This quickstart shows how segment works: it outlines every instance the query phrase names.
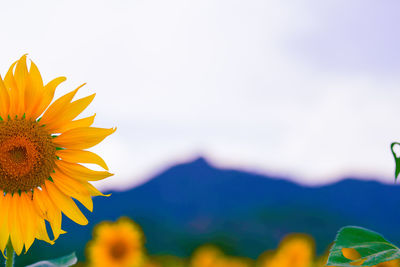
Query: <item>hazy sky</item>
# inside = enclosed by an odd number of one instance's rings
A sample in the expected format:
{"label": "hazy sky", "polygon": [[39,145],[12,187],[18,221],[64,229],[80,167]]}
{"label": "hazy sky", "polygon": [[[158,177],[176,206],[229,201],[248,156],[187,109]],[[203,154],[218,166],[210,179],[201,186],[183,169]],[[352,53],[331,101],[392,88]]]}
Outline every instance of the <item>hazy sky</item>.
{"label": "hazy sky", "polygon": [[97,95],[86,115],[97,113],[96,127],[119,127],[116,133],[94,149],[105,158],[115,176],[98,184],[104,188],[124,188],[141,182],[169,165],[203,155],[216,165],[290,176],[297,181],[309,184],[321,184],[348,175],[375,177],[392,183],[394,164],[388,145],[393,141],[400,140],[400,49],[399,18],[400,5],[399,1],[347,0],[304,0],[300,1],[232,0],[167,1],[162,0],[102,1],[35,1],[11,1],[0,8],[0,24],[2,28],[0,47],[0,73],[4,76],[9,65],[23,54],[28,53],[38,66],[46,82],[57,76],[65,75],[68,79],[58,90],[58,96],[71,90],[83,82],[88,82],[78,96],[84,96],[96,91]]}

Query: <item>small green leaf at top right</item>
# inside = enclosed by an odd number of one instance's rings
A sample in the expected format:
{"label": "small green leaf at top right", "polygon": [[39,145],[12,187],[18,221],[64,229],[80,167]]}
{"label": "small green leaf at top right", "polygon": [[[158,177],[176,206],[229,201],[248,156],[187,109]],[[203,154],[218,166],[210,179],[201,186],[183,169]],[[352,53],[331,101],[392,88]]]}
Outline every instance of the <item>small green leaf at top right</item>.
{"label": "small green leaf at top right", "polygon": [[391,151],[395,160],[395,181],[397,181],[398,176],[400,173],[400,157],[398,157],[394,149],[395,149],[395,146],[400,146],[400,143],[396,142],[393,142],[391,145]]}

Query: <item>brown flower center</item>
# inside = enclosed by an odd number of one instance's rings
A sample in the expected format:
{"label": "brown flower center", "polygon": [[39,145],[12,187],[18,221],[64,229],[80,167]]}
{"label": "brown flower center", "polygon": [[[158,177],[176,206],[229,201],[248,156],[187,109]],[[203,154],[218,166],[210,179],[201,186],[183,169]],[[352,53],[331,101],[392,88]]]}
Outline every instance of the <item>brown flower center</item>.
{"label": "brown flower center", "polygon": [[29,191],[44,184],[44,181],[49,178],[54,168],[56,156],[55,157],[56,148],[53,142],[50,134],[46,131],[45,127],[39,125],[37,121],[24,119],[15,119],[4,121],[0,121],[0,189],[4,191],[12,193],[22,191]]}
{"label": "brown flower center", "polygon": [[9,155],[10,159],[16,163],[22,163],[27,161],[27,152],[26,147],[20,146],[22,147],[15,147],[9,151]]}
{"label": "brown flower center", "polygon": [[110,248],[110,253],[113,259],[118,260],[120,260],[124,258],[127,252],[127,250],[126,245],[122,242],[115,242]]}

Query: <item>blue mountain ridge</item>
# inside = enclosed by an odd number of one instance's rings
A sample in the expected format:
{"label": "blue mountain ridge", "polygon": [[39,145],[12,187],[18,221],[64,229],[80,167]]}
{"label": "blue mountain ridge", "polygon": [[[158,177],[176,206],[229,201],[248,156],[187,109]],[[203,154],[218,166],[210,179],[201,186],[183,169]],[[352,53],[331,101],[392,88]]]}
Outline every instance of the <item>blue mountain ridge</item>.
{"label": "blue mountain ridge", "polygon": [[121,216],[128,216],[141,225],[146,236],[146,248],[150,254],[170,254],[186,257],[198,246],[205,243],[212,243],[218,245],[228,254],[245,256],[255,258],[266,250],[275,248],[282,237],[289,233],[296,232],[309,233],[316,239],[317,254],[322,254],[333,240],[338,229],[346,225],[357,225],[372,229],[381,233],[394,243],[400,244],[400,207],[400,187],[393,185],[385,185],[378,182],[347,179],[329,185],[317,187],[305,187],[286,180],[237,170],[215,168],[202,157],[191,162],[173,166],[142,185],[123,192],[112,192],[112,197],[94,197],[94,212],[90,213],[80,206],[89,220],[89,226],[80,226],[63,217],[63,227],[68,233],[61,236],[52,246],[37,240],[27,254],[17,258],[17,266],[48,258],[58,257],[76,251],[80,260],[84,260],[84,249],[87,241],[91,239],[93,226],[104,220],[114,221]]}

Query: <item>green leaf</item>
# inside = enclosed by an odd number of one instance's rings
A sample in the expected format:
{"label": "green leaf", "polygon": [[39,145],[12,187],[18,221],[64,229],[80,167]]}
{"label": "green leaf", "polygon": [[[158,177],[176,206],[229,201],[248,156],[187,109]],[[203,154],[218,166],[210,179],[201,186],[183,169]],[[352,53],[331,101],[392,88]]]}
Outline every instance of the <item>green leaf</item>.
{"label": "green leaf", "polygon": [[[380,263],[400,258],[400,249],[388,241],[379,234],[370,230],[360,227],[352,226],[348,226],[339,230],[335,240],[335,242],[330,251],[327,266],[354,266],[356,262],[360,266],[369,266],[376,265]],[[358,258],[352,258],[354,259],[346,258],[343,254],[344,249],[356,249],[355,253],[359,255]]]}
{"label": "green leaf", "polygon": [[395,142],[391,144],[391,150],[395,160],[395,166],[396,164],[395,171],[395,181],[397,181],[398,176],[400,172],[400,158],[398,157],[397,156],[394,150],[394,146],[396,145],[400,145],[400,143]]}
{"label": "green leaf", "polygon": [[31,265],[25,266],[28,267],[68,267],[73,265],[77,263],[77,259],[74,251],[73,253],[66,256],[61,257],[56,259],[51,260],[43,261],[38,262]]}

